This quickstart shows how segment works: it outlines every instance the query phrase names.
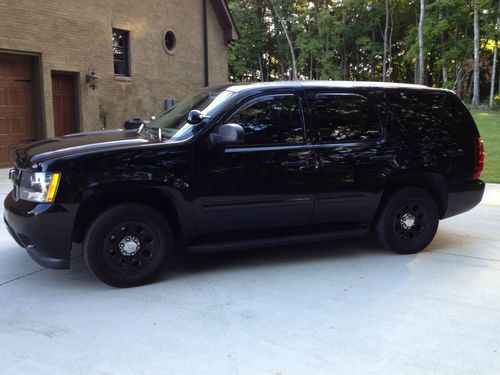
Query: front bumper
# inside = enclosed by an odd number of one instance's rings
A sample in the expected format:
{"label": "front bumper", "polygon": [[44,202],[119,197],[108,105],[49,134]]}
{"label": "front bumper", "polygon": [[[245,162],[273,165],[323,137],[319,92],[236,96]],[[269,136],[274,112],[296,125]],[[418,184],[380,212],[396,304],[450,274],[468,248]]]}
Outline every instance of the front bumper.
{"label": "front bumper", "polygon": [[481,180],[468,180],[470,181],[457,182],[450,185],[448,193],[448,202],[446,211],[442,218],[447,218],[467,211],[475,207],[481,202],[485,188],[485,183]]}
{"label": "front bumper", "polygon": [[11,192],[6,198],[4,202],[4,218],[8,231],[20,246],[26,249],[30,256],[39,264],[45,267],[57,269],[66,269],[70,267],[70,262],[72,239],[72,233],[76,212],[72,205],[48,204],[42,204],[19,200],[16,201]]}

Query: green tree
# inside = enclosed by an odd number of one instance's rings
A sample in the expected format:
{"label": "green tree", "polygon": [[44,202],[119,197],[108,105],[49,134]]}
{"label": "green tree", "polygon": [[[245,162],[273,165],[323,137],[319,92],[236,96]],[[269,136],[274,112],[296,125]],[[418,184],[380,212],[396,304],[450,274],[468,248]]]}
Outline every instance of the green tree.
{"label": "green tree", "polygon": [[[493,87],[494,93],[493,69],[499,63],[493,59],[493,49],[487,50],[488,41],[499,36],[495,28],[498,12],[498,0],[426,0],[422,7],[423,0],[229,0],[229,4],[242,38],[230,46],[230,81],[244,81],[290,79],[320,79],[381,80],[400,82],[415,82],[419,80],[428,85],[453,89],[462,97],[472,97],[473,91],[477,93],[477,100]],[[477,14],[476,40],[478,47],[474,55],[474,8]],[[475,80],[477,87],[472,91]]]}

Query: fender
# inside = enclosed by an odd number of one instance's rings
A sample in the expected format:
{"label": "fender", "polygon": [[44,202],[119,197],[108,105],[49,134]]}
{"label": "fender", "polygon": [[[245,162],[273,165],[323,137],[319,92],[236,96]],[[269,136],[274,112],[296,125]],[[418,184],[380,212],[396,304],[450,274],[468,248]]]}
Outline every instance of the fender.
{"label": "fender", "polygon": [[55,160],[46,169],[62,172],[57,199],[61,204],[74,207],[77,211],[74,234],[73,238],[80,239],[85,228],[86,221],[93,218],[103,209],[121,201],[133,201],[150,205],[166,216],[168,221],[178,229],[182,238],[191,238],[194,232],[193,195],[191,184],[192,168],[192,147],[188,144],[175,147],[143,147],[127,150],[110,151],[98,154],[89,154]]}
{"label": "fender", "polygon": [[73,235],[75,242],[81,242],[88,224],[101,212],[116,204],[128,201],[135,202],[148,205],[157,210],[166,217],[167,220],[181,239],[188,239],[194,236],[194,221],[193,206],[192,202],[185,199],[184,195],[173,187],[149,184],[133,183],[118,188],[115,184],[100,185],[95,188],[87,190],[83,195],[81,201],[75,204],[78,208],[76,214]]}

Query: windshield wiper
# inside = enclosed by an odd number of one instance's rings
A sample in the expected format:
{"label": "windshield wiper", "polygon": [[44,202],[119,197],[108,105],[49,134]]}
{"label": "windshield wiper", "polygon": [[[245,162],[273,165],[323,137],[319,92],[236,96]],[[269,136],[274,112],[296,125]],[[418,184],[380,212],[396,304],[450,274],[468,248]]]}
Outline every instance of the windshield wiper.
{"label": "windshield wiper", "polygon": [[152,128],[142,123],[138,130],[138,133],[144,132],[150,136],[161,141],[160,134],[161,136],[160,132],[158,132],[154,131],[154,128]]}
{"label": "windshield wiper", "polygon": [[168,133],[167,129],[161,128],[155,128],[142,124],[140,128],[138,129],[138,133],[143,132],[147,133],[148,135],[161,142],[165,140],[168,140],[172,137],[164,133]]}

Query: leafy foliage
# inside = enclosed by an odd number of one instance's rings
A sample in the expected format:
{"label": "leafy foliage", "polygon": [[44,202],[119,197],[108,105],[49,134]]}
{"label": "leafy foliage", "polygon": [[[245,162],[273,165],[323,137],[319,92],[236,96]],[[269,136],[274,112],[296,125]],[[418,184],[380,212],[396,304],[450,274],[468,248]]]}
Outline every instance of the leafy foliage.
{"label": "leafy foliage", "polygon": [[[418,55],[417,27],[419,18],[419,0],[389,0],[386,14],[386,0],[272,0],[278,9],[293,43],[293,51],[297,60],[298,79],[382,80],[385,23],[387,18],[389,34],[387,42],[388,51],[386,80],[400,82],[415,82]],[[481,88],[483,95],[489,90],[488,83],[491,79],[492,47],[499,32],[494,26],[498,15],[498,0],[426,0],[424,29],[425,49],[425,84],[453,89],[464,98],[470,96],[473,49],[473,8],[475,1],[480,10],[481,38]],[[242,38],[230,46],[230,81],[264,81],[292,79],[292,63],[290,50],[282,26],[272,8],[271,0],[229,0],[229,4]]]}

